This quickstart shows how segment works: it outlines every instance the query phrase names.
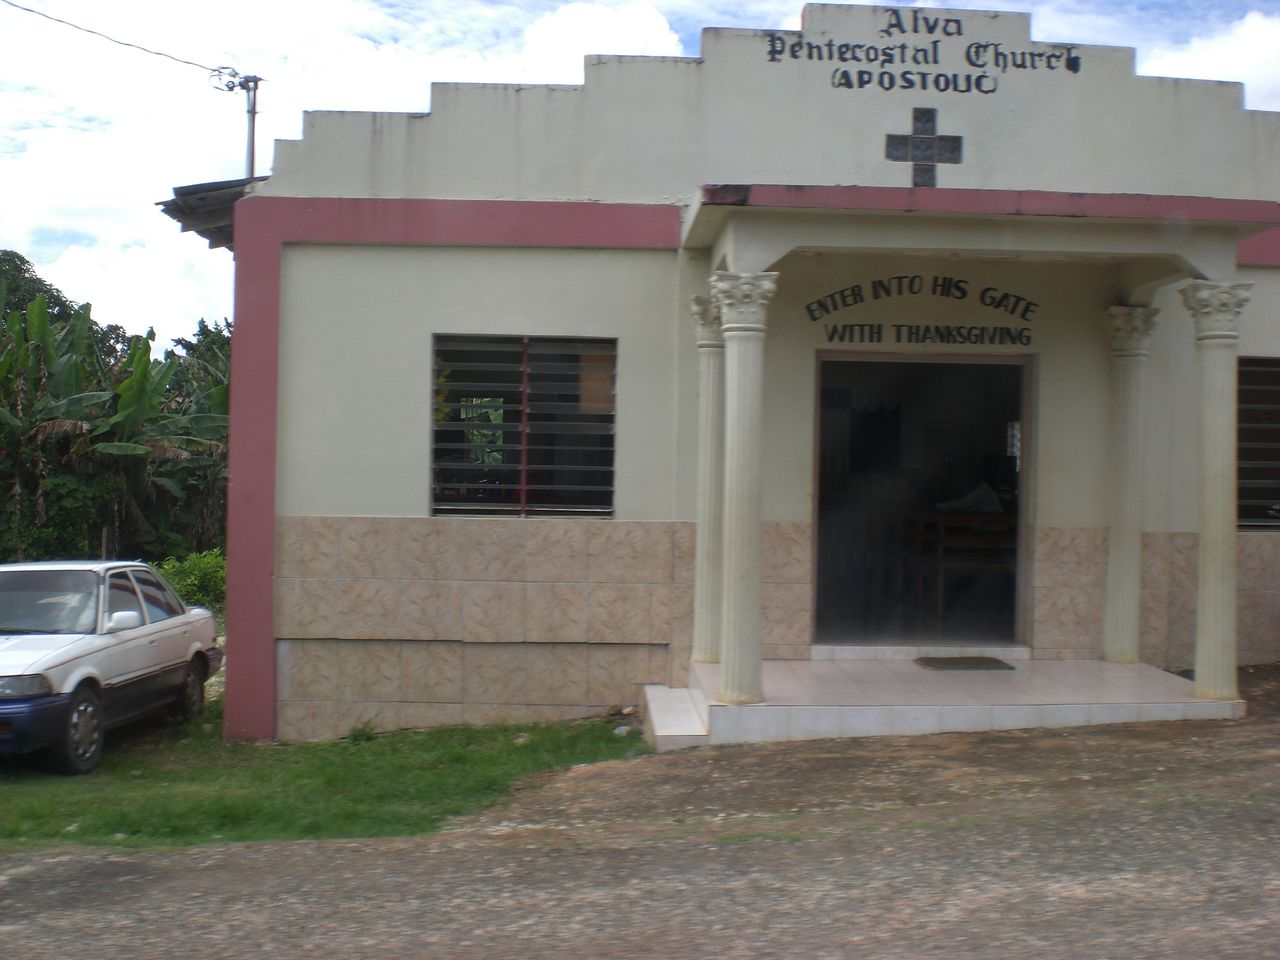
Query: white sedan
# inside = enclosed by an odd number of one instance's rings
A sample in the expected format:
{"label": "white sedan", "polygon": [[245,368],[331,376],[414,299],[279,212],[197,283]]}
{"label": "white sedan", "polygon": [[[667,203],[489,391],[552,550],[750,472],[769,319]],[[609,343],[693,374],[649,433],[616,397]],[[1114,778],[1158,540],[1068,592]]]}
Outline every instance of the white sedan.
{"label": "white sedan", "polygon": [[220,668],[223,658],[212,613],[200,607],[188,608],[154,570],[145,564],[126,562],[45,562],[0,565],[0,754],[45,750],[56,767],[67,773],[88,773],[100,763],[104,732],[164,707],[181,717],[197,716],[204,707],[204,682]]}

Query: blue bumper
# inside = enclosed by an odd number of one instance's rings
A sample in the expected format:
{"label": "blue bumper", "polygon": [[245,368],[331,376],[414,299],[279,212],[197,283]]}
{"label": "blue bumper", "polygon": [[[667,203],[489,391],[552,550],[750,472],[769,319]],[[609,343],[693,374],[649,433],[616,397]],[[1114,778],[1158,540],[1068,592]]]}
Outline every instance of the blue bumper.
{"label": "blue bumper", "polygon": [[0,753],[24,753],[42,748],[54,742],[62,731],[68,714],[71,698],[70,694],[53,695],[21,699],[0,699]]}

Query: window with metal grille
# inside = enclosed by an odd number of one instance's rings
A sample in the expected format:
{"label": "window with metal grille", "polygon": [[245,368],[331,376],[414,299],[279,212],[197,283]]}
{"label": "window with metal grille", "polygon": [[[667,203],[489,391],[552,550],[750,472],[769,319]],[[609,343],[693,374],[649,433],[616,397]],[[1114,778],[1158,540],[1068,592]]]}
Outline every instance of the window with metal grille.
{"label": "window with metal grille", "polygon": [[1239,359],[1238,396],[1238,520],[1242,526],[1280,526],[1280,358],[1243,358]]}
{"label": "window with metal grille", "polygon": [[615,412],[616,341],[599,339],[439,335],[435,337],[434,375],[433,506],[435,514],[608,514],[612,513]]}

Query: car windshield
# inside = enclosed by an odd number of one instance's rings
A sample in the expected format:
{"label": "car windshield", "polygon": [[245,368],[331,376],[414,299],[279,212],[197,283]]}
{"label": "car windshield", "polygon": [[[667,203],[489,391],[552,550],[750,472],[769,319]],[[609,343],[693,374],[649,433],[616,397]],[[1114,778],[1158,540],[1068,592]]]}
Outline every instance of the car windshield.
{"label": "car windshield", "polygon": [[53,633],[86,633],[95,630],[97,616],[98,576],[90,571],[48,570],[19,570],[15,571],[0,571],[0,634]]}

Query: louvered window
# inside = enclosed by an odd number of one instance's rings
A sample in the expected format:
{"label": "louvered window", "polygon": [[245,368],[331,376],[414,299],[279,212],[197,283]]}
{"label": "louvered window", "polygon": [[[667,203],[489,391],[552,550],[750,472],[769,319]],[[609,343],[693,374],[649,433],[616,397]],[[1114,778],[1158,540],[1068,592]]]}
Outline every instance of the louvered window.
{"label": "louvered window", "polygon": [[1238,399],[1238,515],[1240,524],[1250,526],[1280,526],[1280,358],[1240,358],[1239,364]]}
{"label": "louvered window", "polygon": [[616,342],[612,340],[536,337],[439,336],[435,336],[435,412],[433,451],[433,507],[436,514],[611,514],[613,500]]}

